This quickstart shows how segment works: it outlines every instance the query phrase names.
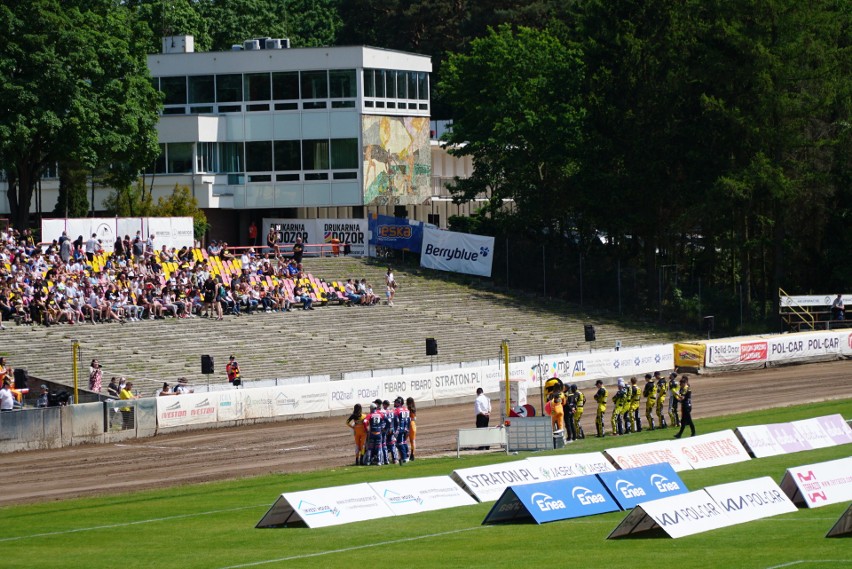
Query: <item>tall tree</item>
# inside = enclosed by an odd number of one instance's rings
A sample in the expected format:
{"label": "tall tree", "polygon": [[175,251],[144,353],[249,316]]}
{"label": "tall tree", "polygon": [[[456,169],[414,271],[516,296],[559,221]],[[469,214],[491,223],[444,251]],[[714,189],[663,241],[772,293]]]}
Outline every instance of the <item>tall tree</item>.
{"label": "tall tree", "polygon": [[193,35],[196,51],[209,51],[212,46],[212,39],[209,33],[210,23],[203,18],[198,8],[198,2],[194,0],[126,0],[125,5],[136,13],[136,17],[147,25],[150,32],[146,49],[148,53],[159,53],[161,49],[161,38],[170,36],[185,35]]}
{"label": "tall tree", "polygon": [[457,110],[452,129],[446,140],[455,156],[472,156],[475,171],[470,178],[456,181],[452,190],[461,199],[467,200],[483,195],[490,197],[488,209],[496,215],[502,211],[504,198],[513,200],[522,222],[529,227],[563,232],[577,225],[573,198],[585,114],[581,94],[583,68],[579,51],[565,45],[552,33],[523,27],[515,31],[505,25],[473,41],[468,54],[452,54],[447,61],[440,87]]}
{"label": "tall tree", "polygon": [[149,79],[145,56],[146,29],[133,19],[130,11],[110,0],[34,0],[33,2],[7,3],[0,7],[0,24],[6,32],[6,39],[0,47],[0,119],[0,165],[8,176],[8,193],[13,223],[20,228],[26,227],[34,189],[45,168],[60,161],[76,162],[86,169],[110,165],[113,180],[118,181],[152,161],[159,150],[155,131],[160,100]]}

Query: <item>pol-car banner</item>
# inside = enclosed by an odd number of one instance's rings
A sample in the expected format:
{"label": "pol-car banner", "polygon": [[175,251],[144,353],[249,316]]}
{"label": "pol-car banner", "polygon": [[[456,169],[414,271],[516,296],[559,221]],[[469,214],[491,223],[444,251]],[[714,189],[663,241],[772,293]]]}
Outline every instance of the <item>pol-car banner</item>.
{"label": "pol-car banner", "polygon": [[491,277],[494,246],[494,238],[490,237],[439,230],[427,227],[423,231],[423,241],[421,255],[421,266],[426,268]]}

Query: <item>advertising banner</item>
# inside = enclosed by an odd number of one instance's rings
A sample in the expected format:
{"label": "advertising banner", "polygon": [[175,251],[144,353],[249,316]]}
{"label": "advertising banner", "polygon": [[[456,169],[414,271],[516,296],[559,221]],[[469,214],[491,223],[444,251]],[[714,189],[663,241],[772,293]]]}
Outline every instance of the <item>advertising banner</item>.
{"label": "advertising banner", "polygon": [[511,521],[527,521],[531,519],[538,524],[611,512],[619,511],[619,507],[595,475],[532,484],[513,486],[506,489],[483,521],[483,524],[503,523]]}
{"label": "advertising banner", "polygon": [[456,470],[450,475],[461,487],[480,502],[494,501],[511,485],[525,484],[545,481],[542,477],[536,473],[528,461],[522,460],[505,463]]}
{"label": "advertising banner", "polygon": [[683,459],[694,469],[699,469],[747,461],[751,458],[732,430],[726,430],[667,442],[675,449],[675,454]]}
{"label": "advertising banner", "polygon": [[702,343],[677,343],[673,345],[674,355],[674,367],[678,368],[682,367],[695,368],[699,368],[704,366],[705,355],[706,349],[706,345]]}
{"label": "advertising banner", "polygon": [[449,370],[443,370],[436,372],[434,376],[432,393],[435,400],[459,397],[471,397],[475,396],[476,389],[483,386],[481,368],[475,367],[469,368],[461,368]]}
{"label": "advertising banner", "polygon": [[[652,346],[626,348],[619,350],[597,350],[593,352],[578,352],[547,355],[541,357],[542,376],[545,380],[555,375],[567,383],[585,380],[593,380],[643,374],[674,368],[674,344],[662,344]],[[527,366],[526,372],[538,385],[538,358],[530,358],[525,359]]]}
{"label": "advertising banner", "polygon": [[245,419],[245,407],[244,402],[247,390],[234,389],[230,390],[217,391],[216,396],[218,400],[217,405],[217,422],[223,421],[240,420]]}
{"label": "advertising banner", "polygon": [[316,227],[315,234],[322,238],[322,243],[331,244],[337,239],[342,250],[345,245],[349,245],[351,255],[360,257],[367,256],[368,234],[368,224],[366,219],[315,219]]}
{"label": "advertising banner", "polygon": [[168,397],[160,397],[156,398],[157,416],[157,427],[164,428],[183,425],[217,422],[218,392],[199,393]]}
{"label": "advertising banner", "polygon": [[388,399],[392,402],[397,396],[401,396],[404,400],[411,396],[417,403],[433,400],[433,388],[436,372],[426,372],[425,373],[398,375],[400,376],[389,376],[380,378],[383,395],[383,399]]}
{"label": "advertising banner", "polygon": [[262,245],[265,247],[268,233],[272,229],[276,233],[279,245],[286,246],[292,246],[296,241],[296,237],[301,237],[304,244],[315,244],[322,243],[322,235],[317,232],[317,226],[314,220],[289,219],[271,218],[263,218],[262,223],[262,233],[258,237]]}
{"label": "advertising banner", "polygon": [[765,340],[754,339],[746,341],[727,341],[711,342],[706,345],[705,367],[710,368],[765,362],[767,358],[767,344]]}
{"label": "advertising banner", "polygon": [[823,430],[832,440],[837,445],[852,443],[852,429],[840,413],[835,415],[823,416],[816,418]]}
{"label": "advertising banner", "polygon": [[257,524],[256,528],[284,527],[294,525],[306,525],[310,528],[325,527],[386,517],[395,515],[368,483],[357,484],[297,492],[283,493]]}
{"label": "advertising banner", "polygon": [[115,218],[103,218],[43,219],[41,225],[43,241],[51,241],[60,237],[63,230],[73,240],[82,235],[85,243],[94,233],[100,241],[105,252],[112,252],[116,237],[127,235],[133,240],[137,231],[142,231],[141,235],[144,240],[151,234],[155,234],[155,246],[158,251],[164,244],[168,249],[194,246],[193,219],[189,217]]}
{"label": "advertising banner", "polygon": [[787,469],[780,487],[795,505],[804,505],[809,508],[813,508],[852,500],[852,456],[841,459]]}
{"label": "advertising banner", "polygon": [[767,425],[756,425],[754,426],[738,427],[735,432],[748,449],[754,458],[760,458],[779,455],[786,453],[785,449],[776,441]]}
{"label": "advertising banner", "polygon": [[835,442],[824,430],[820,421],[816,418],[804,419],[806,420],[792,421],[790,424],[795,428],[801,439],[807,441],[812,449],[835,446]]}
{"label": "advertising banner", "polygon": [[377,398],[384,399],[384,393],[382,389],[383,378],[366,378],[361,379],[337,381],[328,383],[328,410],[351,410],[355,403],[368,404]]}
{"label": "advertising banner", "polygon": [[251,389],[240,390],[243,394],[244,415],[246,419],[254,419],[272,417],[276,415],[273,400],[273,388],[249,388]]}
{"label": "advertising banner", "polygon": [[678,538],[728,526],[734,522],[705,490],[701,490],[641,503],[611,532],[607,539],[615,539],[661,529],[671,538]]}
{"label": "advertising banner", "polygon": [[773,516],[797,511],[796,507],[782,491],[772,478],[767,476],[760,478],[706,487],[705,491],[713,498],[730,519],[732,524],[738,524]]}
{"label": "advertising banner", "polygon": [[615,471],[614,465],[600,452],[592,452],[588,453],[565,454],[526,458],[533,471],[545,480],[555,480]]}
{"label": "advertising banner", "polygon": [[370,239],[369,245],[384,247],[397,250],[406,250],[418,253],[421,251],[421,245],[423,237],[423,222],[389,216],[374,214],[369,215],[368,223]]}
{"label": "advertising banner", "polygon": [[833,527],[829,531],[826,535],[826,537],[847,537],[852,536],[852,504],[851,504],[840,517]]}
{"label": "advertising banner", "polygon": [[777,424],[771,424],[767,425],[768,430],[778,445],[783,449],[785,453],[801,452],[812,448],[807,440],[803,439],[799,433],[791,423],[779,423]]}
{"label": "advertising banner", "polygon": [[776,335],[754,338],[747,338],[708,342],[704,366],[710,368],[759,363],[780,363],[805,359],[852,354],[849,332],[821,331],[807,332]]}
{"label": "advertising banner", "polygon": [[448,476],[433,476],[418,478],[369,483],[376,494],[396,516],[476,504],[477,502]]}
{"label": "advertising banner", "polygon": [[604,452],[619,468],[623,469],[641,467],[661,463],[669,463],[676,472],[692,469],[691,465],[683,456],[676,452],[669,440],[609,449]]}
{"label": "advertising banner", "polygon": [[267,388],[271,395],[272,413],[277,416],[312,414],[329,411],[330,389],[334,386],[334,382],[323,382],[319,383],[285,385]]}
{"label": "advertising banner", "polygon": [[671,466],[666,463],[659,463],[651,466],[600,473],[598,477],[623,510],[628,510],[641,503],[666,497],[686,493],[688,489]]}
{"label": "advertising banner", "polygon": [[421,256],[421,266],[427,268],[490,277],[491,275],[494,250],[494,238],[490,237],[440,230],[424,226],[423,241]]}

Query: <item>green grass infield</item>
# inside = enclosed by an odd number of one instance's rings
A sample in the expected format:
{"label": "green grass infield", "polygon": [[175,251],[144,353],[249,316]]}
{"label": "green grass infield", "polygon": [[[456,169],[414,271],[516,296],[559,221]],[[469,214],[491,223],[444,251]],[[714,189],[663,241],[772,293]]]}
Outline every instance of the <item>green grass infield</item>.
{"label": "green grass infield", "polygon": [[[260,529],[253,528],[280,493],[372,481],[449,474],[455,469],[524,458],[532,452],[509,457],[494,452],[454,458],[425,458],[401,467],[347,467],[310,473],[275,475],[187,486],[166,479],[164,489],[0,508],[0,568],[117,568],[356,567],[369,564],[398,565],[408,568],[433,567],[583,567],[771,569],[852,568],[852,539],[825,539],[825,535],[849,504],[840,504],[796,512],[675,540],[667,538],[640,538],[611,541],[605,539],[627,514],[620,512],[546,524],[481,525],[492,503],[317,529],[298,528]],[[680,473],[689,489],[769,475],[779,484],[787,467],[847,457],[852,449],[847,445]],[[839,413],[850,416],[851,399],[696,420],[699,433]],[[588,439],[558,452],[587,452],[669,438],[672,429],[609,439]]]}

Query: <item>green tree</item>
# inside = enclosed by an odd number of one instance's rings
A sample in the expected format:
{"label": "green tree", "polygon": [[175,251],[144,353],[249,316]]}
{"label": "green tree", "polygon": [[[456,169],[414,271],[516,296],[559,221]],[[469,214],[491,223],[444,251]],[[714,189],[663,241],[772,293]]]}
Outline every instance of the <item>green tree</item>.
{"label": "green tree", "polygon": [[155,127],[161,100],[149,81],[144,47],[149,33],[133,19],[130,11],[110,0],[35,0],[31,2],[6,3],[0,7],[0,24],[7,37],[0,46],[0,165],[6,173],[12,221],[19,228],[26,228],[34,189],[45,167],[60,161],[76,162],[86,169],[107,168],[110,184],[133,179],[142,166],[151,162],[158,151]]}
{"label": "green tree", "polygon": [[209,224],[205,214],[198,206],[198,200],[193,196],[189,187],[185,186],[175,185],[175,187],[170,195],[166,197],[160,197],[157,202],[152,211],[152,216],[167,217],[193,217],[194,236],[197,240],[201,240],[209,228]]}
{"label": "green tree", "polygon": [[199,13],[198,4],[195,0],[128,0],[124,4],[135,12],[137,18],[146,24],[150,31],[149,38],[146,48],[148,53],[161,53],[161,38],[170,36],[187,35],[194,36],[195,51],[209,51],[212,46],[212,39],[208,31],[211,24]]}
{"label": "green tree", "polygon": [[74,218],[86,217],[90,211],[87,193],[87,183],[90,172],[80,168],[79,164],[65,162],[59,164],[59,185],[57,202],[52,213],[57,217]]}
{"label": "green tree", "polygon": [[113,190],[110,194],[104,201],[104,206],[109,214],[119,217],[141,217],[153,215],[154,209],[155,208],[150,191],[146,191],[144,178],[140,177],[132,184],[127,184]]}
{"label": "green tree", "polygon": [[574,208],[575,177],[579,167],[578,158],[585,114],[581,93],[583,70],[579,51],[563,43],[551,32],[520,27],[516,32],[506,25],[470,43],[469,54],[451,54],[446,63],[440,88],[456,110],[452,129],[445,140],[454,156],[472,156],[475,171],[470,178],[457,180],[451,189],[460,201],[482,196],[490,198],[485,210],[500,216],[505,199],[514,200],[518,223],[541,232],[553,231],[559,234],[576,226],[578,213]]}

